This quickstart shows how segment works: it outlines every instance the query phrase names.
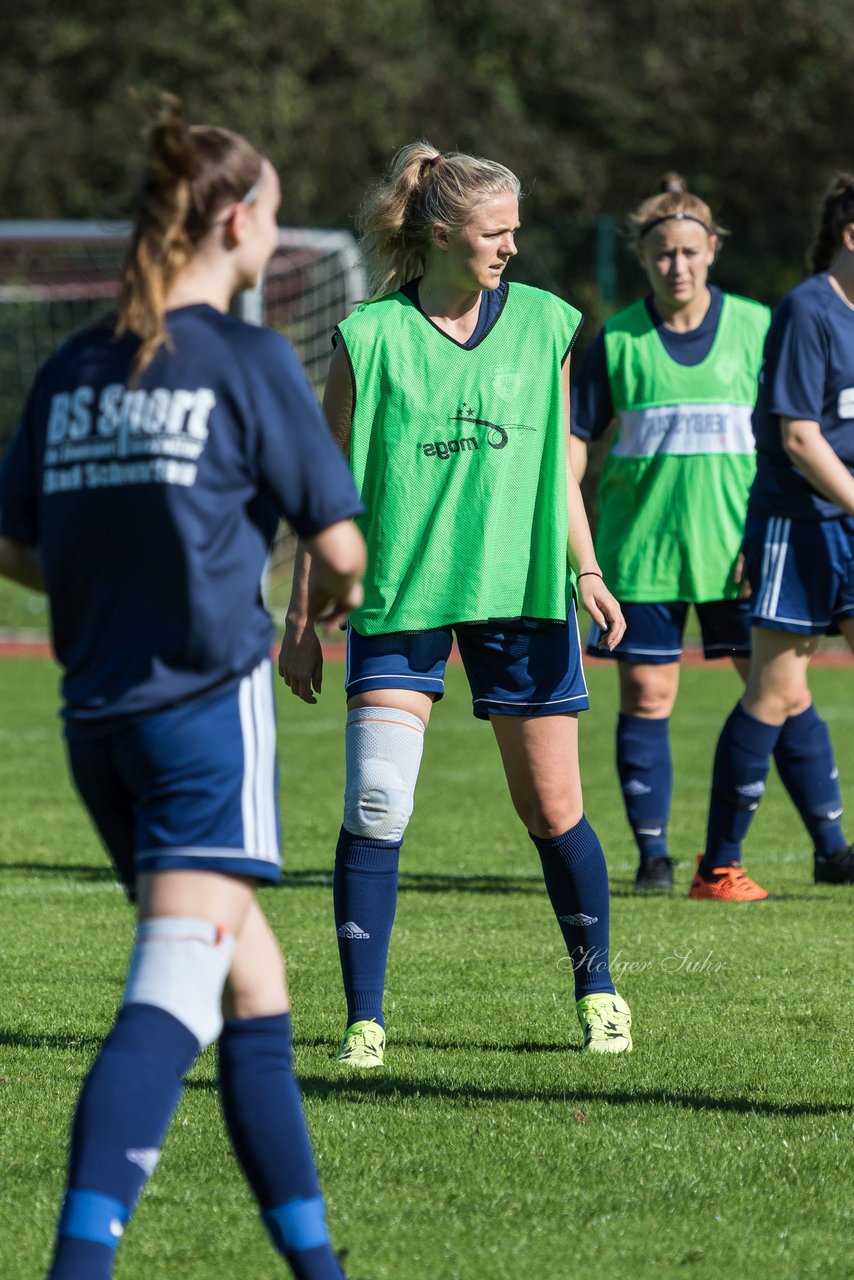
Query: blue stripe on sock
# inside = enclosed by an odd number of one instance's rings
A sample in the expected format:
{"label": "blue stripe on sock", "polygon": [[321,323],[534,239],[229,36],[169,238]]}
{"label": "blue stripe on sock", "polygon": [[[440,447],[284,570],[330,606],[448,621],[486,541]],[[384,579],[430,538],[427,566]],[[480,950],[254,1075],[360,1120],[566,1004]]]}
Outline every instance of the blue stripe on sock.
{"label": "blue stripe on sock", "polygon": [[128,1208],[119,1201],[99,1193],[80,1190],[69,1190],[65,1199],[58,1229],[58,1235],[91,1241],[115,1249],[120,1241],[129,1213]]}
{"label": "blue stripe on sock", "polygon": [[274,1209],[264,1212],[263,1219],[277,1249],[282,1253],[301,1252],[329,1244],[329,1237],[325,1219],[323,1198],[318,1196],[310,1199],[300,1198],[289,1201]]}

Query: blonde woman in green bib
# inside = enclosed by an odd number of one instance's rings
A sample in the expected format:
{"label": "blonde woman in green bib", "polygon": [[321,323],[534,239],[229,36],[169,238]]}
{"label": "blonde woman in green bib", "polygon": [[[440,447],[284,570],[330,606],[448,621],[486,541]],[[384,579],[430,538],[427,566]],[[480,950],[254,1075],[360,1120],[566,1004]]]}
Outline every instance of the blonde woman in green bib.
{"label": "blonde woman in green bib", "polygon": [[[570,566],[577,572],[577,597],[601,630],[603,648],[618,645],[625,629],[620,608],[604,583],[568,454],[568,358],[582,317],[552,294],[502,280],[516,249],[521,184],[501,164],[419,143],[401,149],[384,179],[367,195],[359,215],[362,244],[371,284],[371,299],[340,324],[323,405],[350,463],[367,512],[360,522],[370,553],[364,601],[348,630],[346,792],[334,877],[335,920],[347,1003],[347,1027],[337,1057],[354,1068],[382,1066],[385,1038],[382,1004],[386,962],[396,904],[399,851],[412,808],[425,731],[444,690],[445,664],[456,636],[472,691],[474,714],[493,726],[514,805],[540,855],[547,889],[573,964],[577,1013],[588,1052],[622,1052],[631,1049],[630,1009],[614,990],[608,967],[608,883],[602,847],[584,815],[578,760],[577,714],[587,706]],[[295,694],[312,703],[320,685],[321,653],[307,614],[309,560],[300,552],[280,660],[280,672]]]}
{"label": "blonde woman in green bib", "polygon": [[[698,614],[706,659],[729,657],[745,679],[750,657],[749,586],[742,580],[741,549],[748,495],[755,471],[755,445],[751,423],[769,311],[761,304],[722,292],[707,280],[722,234],[707,204],[688,190],[678,174],[665,176],[660,194],[643,201],[629,220],[638,260],[649,282],[649,294],[611,318],[587,352],[572,395],[572,452],[578,479],[586,469],[588,443],[601,437],[614,420],[617,424],[600,483],[596,550],[605,575],[621,603],[628,624],[625,639],[608,651],[619,663],[620,709],[617,731],[617,766],[628,819],[640,853],[635,890],[671,890],[674,869],[667,838],[673,778],[668,722],[677,695],[684,626],[691,605]],[[739,869],[703,895],[750,900],[758,888]],[[596,652],[600,633],[595,624],[589,641]]]}

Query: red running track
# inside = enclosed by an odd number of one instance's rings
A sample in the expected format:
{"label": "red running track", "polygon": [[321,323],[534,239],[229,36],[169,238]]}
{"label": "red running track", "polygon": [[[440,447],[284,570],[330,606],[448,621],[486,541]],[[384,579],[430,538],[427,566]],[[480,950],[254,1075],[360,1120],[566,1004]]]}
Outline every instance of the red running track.
{"label": "red running track", "polygon": [[[51,645],[43,641],[0,640],[0,658],[18,657],[53,658]],[[854,667],[854,657],[849,650],[834,646],[821,648],[813,660],[812,665],[822,667]],[[323,642],[323,651],[326,658],[333,661],[345,661],[345,644],[339,641]],[[686,646],[681,660],[688,665],[704,665],[702,650],[695,646]],[[601,665],[610,660],[594,658],[585,655],[585,664]],[[449,660],[455,664],[461,662],[455,646]],[[717,663],[726,663],[727,658],[713,660]],[[277,649],[273,654],[274,662],[279,654]]]}

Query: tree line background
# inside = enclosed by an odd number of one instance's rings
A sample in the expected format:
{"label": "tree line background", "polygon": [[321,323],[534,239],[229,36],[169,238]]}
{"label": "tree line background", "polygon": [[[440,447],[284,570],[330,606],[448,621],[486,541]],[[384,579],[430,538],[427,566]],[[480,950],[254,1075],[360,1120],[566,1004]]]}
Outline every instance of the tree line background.
{"label": "tree line background", "polygon": [[361,195],[401,144],[417,137],[499,159],[520,174],[529,192],[513,277],[554,289],[589,313],[588,339],[605,313],[643,290],[640,272],[612,232],[669,168],[677,168],[731,231],[715,273],[720,285],[773,304],[801,277],[818,204],[833,170],[854,166],[850,137],[854,50],[854,0],[512,0],[203,0],[169,8],[154,0],[118,7],[113,0],[28,0],[26,6],[4,6],[0,19],[0,218],[121,218],[130,212],[141,153],[141,112],[130,91],[151,102],[161,88],[182,96],[191,120],[226,124],[247,134],[273,161],[282,175],[284,224],[349,228]]}

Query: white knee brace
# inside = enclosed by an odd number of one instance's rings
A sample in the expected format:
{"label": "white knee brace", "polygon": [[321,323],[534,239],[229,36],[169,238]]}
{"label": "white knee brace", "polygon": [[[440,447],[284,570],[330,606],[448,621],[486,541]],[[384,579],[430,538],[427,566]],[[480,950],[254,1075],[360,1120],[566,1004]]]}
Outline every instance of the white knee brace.
{"label": "white knee brace", "polygon": [[393,708],[365,707],[348,713],[346,732],[346,784],[343,826],[352,834],[367,838],[400,843],[412,812],[415,788],[423,749],[424,725],[417,716]]}
{"label": "white knee brace", "polygon": [[123,1002],[154,1005],[169,1013],[185,1025],[204,1048],[218,1038],[222,1027],[221,999],[236,943],[235,938],[214,925],[198,919],[174,917],[148,919],[138,926]]}

